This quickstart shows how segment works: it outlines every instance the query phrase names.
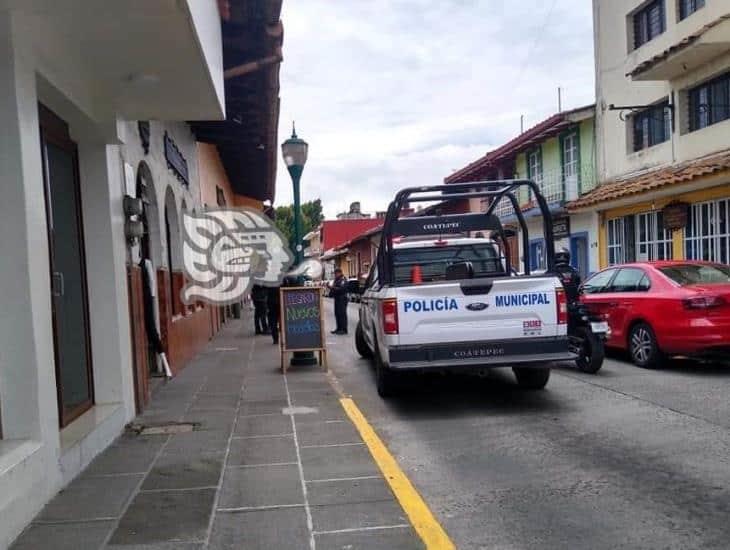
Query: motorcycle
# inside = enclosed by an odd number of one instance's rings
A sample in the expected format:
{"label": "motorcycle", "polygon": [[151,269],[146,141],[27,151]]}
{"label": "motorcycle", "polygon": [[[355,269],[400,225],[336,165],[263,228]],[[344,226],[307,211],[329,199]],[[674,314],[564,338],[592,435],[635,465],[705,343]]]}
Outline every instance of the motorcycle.
{"label": "motorcycle", "polygon": [[582,372],[593,374],[599,371],[602,366],[605,355],[605,345],[610,329],[607,321],[602,317],[597,316],[591,313],[586,305],[578,302],[569,306],[568,328],[569,346],[570,350],[577,355],[576,364]]}

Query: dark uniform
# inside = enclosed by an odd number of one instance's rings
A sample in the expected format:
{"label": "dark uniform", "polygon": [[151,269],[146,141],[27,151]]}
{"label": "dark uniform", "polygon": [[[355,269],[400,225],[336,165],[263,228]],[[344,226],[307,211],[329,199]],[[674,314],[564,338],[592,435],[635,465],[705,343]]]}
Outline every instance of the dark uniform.
{"label": "dark uniform", "polygon": [[267,290],[265,287],[258,285],[254,285],[251,292],[254,305],[254,312],[255,334],[264,334],[268,332],[267,319]]}
{"label": "dark uniform", "polygon": [[581,277],[579,271],[570,264],[570,253],[564,250],[556,254],[556,258],[555,269],[558,275],[561,280],[566,293],[566,297],[569,304],[573,304],[577,302],[579,298],[579,290],[581,283]]}
{"label": "dark uniform", "polygon": [[267,290],[268,326],[272,336],[274,344],[277,344],[279,340],[279,326],[278,328],[280,309],[280,291],[279,287],[268,287]]}
{"label": "dark uniform", "polygon": [[348,298],[347,294],[348,286],[348,281],[341,273],[334,281],[330,292],[334,299],[334,308],[336,323],[336,329],[332,332],[336,334],[347,334],[347,310]]}

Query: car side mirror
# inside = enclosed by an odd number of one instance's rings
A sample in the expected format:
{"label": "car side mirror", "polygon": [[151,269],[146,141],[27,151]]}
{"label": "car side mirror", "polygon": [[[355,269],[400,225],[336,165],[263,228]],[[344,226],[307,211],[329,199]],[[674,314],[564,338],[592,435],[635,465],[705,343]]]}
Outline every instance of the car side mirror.
{"label": "car side mirror", "polygon": [[445,276],[446,280],[460,280],[473,278],[474,271],[472,263],[467,261],[459,262],[451,264],[446,267]]}

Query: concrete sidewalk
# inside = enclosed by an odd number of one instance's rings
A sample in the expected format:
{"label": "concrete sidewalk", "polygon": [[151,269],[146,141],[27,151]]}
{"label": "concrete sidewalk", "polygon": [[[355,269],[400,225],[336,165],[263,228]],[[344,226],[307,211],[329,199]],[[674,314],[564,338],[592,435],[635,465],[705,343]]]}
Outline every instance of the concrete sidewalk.
{"label": "concrete sidewalk", "polygon": [[251,323],[238,321],[227,326],[181,374],[156,392],[150,408],[135,421],[144,426],[187,421],[196,424],[193,431],[168,435],[124,435],[49,504],[14,544],[14,550],[36,549],[209,549],[402,549],[423,547],[354,426],[345,414],[326,375],[316,367],[290,370],[286,377],[280,374],[278,349],[267,336],[254,337]]}

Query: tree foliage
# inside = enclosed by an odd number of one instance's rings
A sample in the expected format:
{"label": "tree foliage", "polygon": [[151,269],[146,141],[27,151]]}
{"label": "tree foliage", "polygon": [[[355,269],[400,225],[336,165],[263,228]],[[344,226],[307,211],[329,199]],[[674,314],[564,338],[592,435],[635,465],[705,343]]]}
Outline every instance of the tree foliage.
{"label": "tree foliage", "polygon": [[[301,204],[302,218],[302,237],[320,225],[324,218],[322,211],[322,207],[321,198],[315,200],[306,202]],[[290,247],[294,250],[294,245],[293,241],[294,235],[294,216],[293,205],[278,206],[275,211],[275,222],[277,227],[285,237],[289,243]]]}

